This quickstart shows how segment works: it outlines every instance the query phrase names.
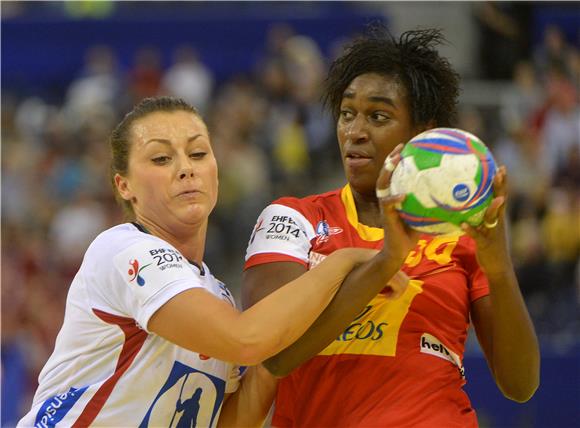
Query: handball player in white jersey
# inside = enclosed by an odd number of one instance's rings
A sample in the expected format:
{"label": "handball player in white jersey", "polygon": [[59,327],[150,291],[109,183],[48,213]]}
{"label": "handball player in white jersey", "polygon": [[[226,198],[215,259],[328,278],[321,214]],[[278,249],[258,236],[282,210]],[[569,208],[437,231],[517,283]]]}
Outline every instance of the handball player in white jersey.
{"label": "handball player in white jersey", "polygon": [[216,203],[218,191],[217,167],[206,126],[194,108],[179,99],[162,97],[145,99],[124,118],[111,135],[112,178],[117,195],[133,221],[116,226],[100,234],[89,247],[69,290],[64,321],[52,355],[42,370],[31,410],[18,424],[23,427],[148,426],[178,427],[207,426],[260,426],[272,402],[277,381],[258,364],[276,354],[300,337],[331,300],[346,275],[357,265],[371,258],[377,251],[354,249],[339,250],[316,268],[288,284],[244,312],[238,311],[227,288],[213,277],[203,260],[208,217]]}

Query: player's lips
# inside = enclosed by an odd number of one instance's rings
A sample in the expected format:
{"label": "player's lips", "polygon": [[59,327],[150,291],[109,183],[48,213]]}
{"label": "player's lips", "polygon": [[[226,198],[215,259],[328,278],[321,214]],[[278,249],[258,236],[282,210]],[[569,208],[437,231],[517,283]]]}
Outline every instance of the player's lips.
{"label": "player's lips", "polygon": [[356,149],[348,149],[345,153],[345,164],[349,167],[354,167],[356,168],[364,166],[372,162],[373,158],[369,153],[364,150]]}
{"label": "player's lips", "polygon": [[196,189],[190,189],[179,192],[176,196],[179,198],[189,199],[196,198],[202,195],[202,192]]}

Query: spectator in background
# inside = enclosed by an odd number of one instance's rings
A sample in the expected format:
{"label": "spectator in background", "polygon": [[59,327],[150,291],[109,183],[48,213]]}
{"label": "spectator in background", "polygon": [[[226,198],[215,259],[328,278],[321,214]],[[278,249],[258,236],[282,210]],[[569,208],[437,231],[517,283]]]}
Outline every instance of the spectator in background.
{"label": "spectator in background", "polygon": [[506,165],[510,172],[510,180],[509,185],[512,192],[512,204],[518,205],[522,199],[526,199],[537,206],[541,204],[551,183],[551,177],[546,163],[542,161],[542,148],[539,138],[530,126],[523,123],[519,127],[503,132],[495,143],[494,153],[498,161]]}
{"label": "spectator in background", "polygon": [[56,255],[55,259],[62,265],[74,272],[82,260],[82,255],[88,246],[99,233],[108,226],[108,221],[103,205],[88,194],[82,191],[78,191],[72,200],[61,208],[54,217],[50,226],[51,247],[56,251]]}
{"label": "spectator in background", "polygon": [[173,63],[165,72],[162,79],[162,86],[163,90],[167,95],[178,96],[197,108],[203,115],[207,111],[214,84],[214,79],[211,72],[200,60],[197,52],[191,46],[183,45],[176,48],[173,54]]}
{"label": "spectator in background", "polygon": [[[315,185],[330,167],[334,167],[332,151],[328,151],[332,127],[330,118],[326,115],[320,103],[320,90],[325,62],[318,46],[311,38],[293,35],[288,27],[282,26],[271,29],[266,56],[263,61],[266,65],[262,72],[265,83],[264,93],[270,104],[264,124],[264,137],[267,151],[276,166],[274,180],[277,185],[276,192],[295,192],[310,185]],[[273,45],[281,47],[280,52],[273,52],[269,47]]]}
{"label": "spectator in background", "polygon": [[333,144],[332,122],[331,118],[324,109],[320,101],[325,68],[325,61],[316,43],[310,38],[302,36],[295,36],[287,40],[284,51],[287,59],[287,73],[289,77],[290,89],[290,95],[297,108],[296,117],[293,126],[297,141],[303,138],[303,143],[306,147],[307,156],[312,166],[308,167],[313,183],[317,182],[327,175],[337,164],[332,162],[334,150]]}
{"label": "spectator in background", "polygon": [[145,98],[159,95],[161,88],[161,83],[163,74],[161,60],[161,55],[159,49],[154,46],[143,46],[135,52],[132,68],[129,70],[128,83],[130,91],[130,102],[132,106]]}
{"label": "spectator in background", "polygon": [[486,1],[477,3],[475,7],[475,18],[480,30],[479,39],[480,66],[483,72],[482,78],[495,80],[511,78],[516,63],[527,56],[529,49],[529,31],[531,8],[527,2],[498,2]]}
{"label": "spectator in background", "polygon": [[[271,192],[271,162],[258,141],[268,105],[254,84],[243,78],[224,84],[214,100],[214,105],[208,116],[208,124],[215,146],[215,154],[220,167],[220,197],[212,220],[218,224],[215,232],[222,236],[221,255],[216,258],[216,262],[224,261],[229,267],[236,263],[240,263],[239,254],[243,252],[248,234],[253,223],[255,214],[268,199]],[[239,280],[236,269],[223,269],[232,275],[228,283]]]}
{"label": "spectator in background", "polygon": [[63,111],[73,129],[78,129],[87,123],[94,120],[94,116],[101,110],[108,110],[117,105],[121,96],[122,81],[115,54],[109,46],[103,45],[97,45],[88,49],[86,54],[84,67],[79,77],[72,82],[69,86]]}
{"label": "spectator in background", "polygon": [[580,56],[578,50],[567,42],[564,34],[558,26],[554,25],[549,25],[545,28],[542,43],[535,48],[532,56],[534,65],[541,78],[546,79],[554,68],[560,70],[567,76],[576,80],[580,77],[579,60]]}
{"label": "spectator in background", "polygon": [[543,122],[540,132],[543,164],[547,167],[550,177],[554,177],[557,171],[563,166],[573,150],[580,150],[580,107],[577,87],[569,77],[558,68],[552,68],[548,75],[547,82],[547,91],[548,95],[547,106],[543,118]]}
{"label": "spectator in background", "polygon": [[533,115],[539,110],[543,103],[545,95],[539,84],[533,64],[529,61],[519,61],[515,67],[511,82],[512,84],[507,91],[502,94],[500,105],[500,116],[503,129],[508,133],[518,132],[525,127],[531,127]]}
{"label": "spectator in background", "polygon": [[549,271],[548,293],[549,297],[549,308],[546,314],[550,321],[549,325],[560,331],[565,331],[570,334],[576,334],[573,330],[574,326],[570,321],[580,322],[578,299],[576,294],[578,290],[574,287],[576,270],[580,257],[580,200],[578,188],[554,188],[547,195],[546,213],[541,223],[542,239],[546,249],[545,253]]}

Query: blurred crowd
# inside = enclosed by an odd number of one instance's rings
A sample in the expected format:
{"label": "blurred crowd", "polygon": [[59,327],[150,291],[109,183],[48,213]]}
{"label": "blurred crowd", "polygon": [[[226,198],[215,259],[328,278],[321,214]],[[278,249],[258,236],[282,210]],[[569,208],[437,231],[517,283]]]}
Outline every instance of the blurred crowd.
{"label": "blurred crowd", "polygon": [[[255,70],[219,82],[191,45],[176,47],[170,67],[163,66],[158,49],[146,45],[135,53],[131,67],[122,69],[112,47],[95,45],[87,51],[84,65],[57,104],[35,97],[22,98],[8,92],[2,99],[2,383],[15,379],[10,393],[27,405],[39,371],[49,355],[63,319],[66,294],[88,244],[99,232],[123,220],[121,209],[115,204],[109,174],[108,135],[117,122],[141,98],[163,94],[180,96],[197,107],[208,123],[220,171],[220,196],[210,224],[206,260],[213,272],[237,293],[246,244],[258,213],[270,200],[282,195],[302,196],[345,184],[331,117],[322,110],[319,93],[329,61],[314,40],[283,24],[272,26]],[[514,67],[512,82],[492,110],[480,111],[477,106],[460,105],[460,127],[479,135],[491,148],[497,160],[509,168],[512,249],[520,283],[540,337],[563,348],[580,340],[580,117],[579,96],[580,54],[557,27],[548,27],[543,43],[531,49],[528,56]]]}

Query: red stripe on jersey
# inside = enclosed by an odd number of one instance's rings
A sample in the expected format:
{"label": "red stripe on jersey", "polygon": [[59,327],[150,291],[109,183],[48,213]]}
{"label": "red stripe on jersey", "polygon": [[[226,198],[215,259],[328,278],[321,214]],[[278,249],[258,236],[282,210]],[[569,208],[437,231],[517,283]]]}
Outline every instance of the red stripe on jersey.
{"label": "red stripe on jersey", "polygon": [[245,264],[243,269],[245,270],[256,265],[267,263],[278,262],[296,262],[308,268],[308,264],[304,261],[302,259],[291,256],[285,254],[277,253],[262,253],[251,256]]}
{"label": "red stripe on jersey", "polygon": [[138,327],[135,320],[131,318],[118,316],[101,311],[97,309],[93,309],[93,313],[102,320],[107,323],[119,326],[125,335],[125,340],[114,373],[100,387],[85,407],[83,411],[73,425],[73,427],[85,427],[90,425],[103,407],[119,379],[131,365],[146,339],[148,334],[147,332]]}

